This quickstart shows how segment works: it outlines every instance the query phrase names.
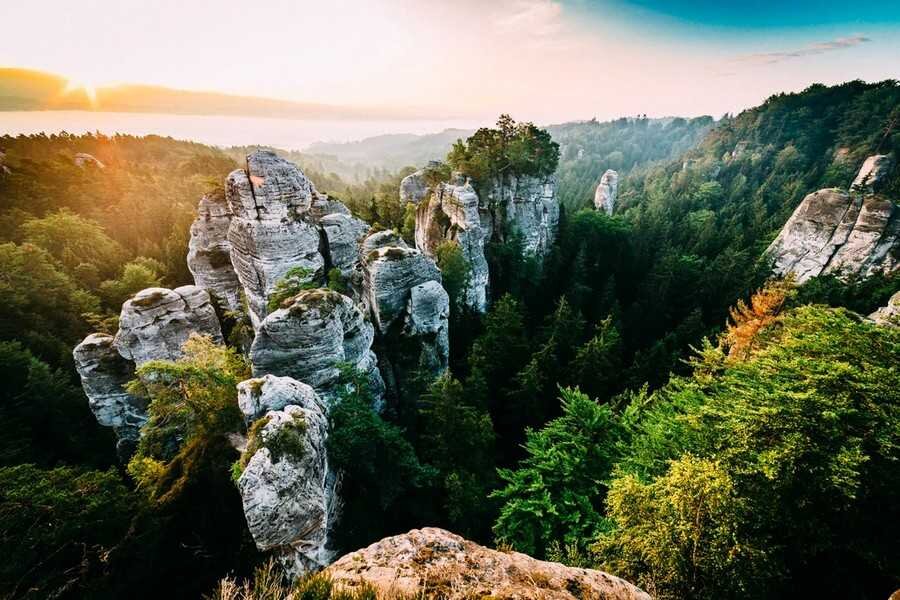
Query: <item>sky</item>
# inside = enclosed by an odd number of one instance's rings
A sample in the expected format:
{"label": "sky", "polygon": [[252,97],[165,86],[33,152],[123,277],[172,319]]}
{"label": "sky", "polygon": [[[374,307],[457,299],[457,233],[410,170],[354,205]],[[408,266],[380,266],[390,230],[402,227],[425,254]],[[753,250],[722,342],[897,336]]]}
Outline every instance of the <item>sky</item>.
{"label": "sky", "polygon": [[31,0],[0,5],[0,66],[32,68],[57,73],[86,84],[142,83],[340,105],[423,109],[436,118],[482,117],[507,112],[517,119],[546,123],[595,117],[604,119],[641,114],[652,116],[720,115],[758,104],[774,92],[800,90],[815,82],[831,84],[858,78],[871,81],[900,77],[900,0],[863,4],[825,0],[316,0]]}

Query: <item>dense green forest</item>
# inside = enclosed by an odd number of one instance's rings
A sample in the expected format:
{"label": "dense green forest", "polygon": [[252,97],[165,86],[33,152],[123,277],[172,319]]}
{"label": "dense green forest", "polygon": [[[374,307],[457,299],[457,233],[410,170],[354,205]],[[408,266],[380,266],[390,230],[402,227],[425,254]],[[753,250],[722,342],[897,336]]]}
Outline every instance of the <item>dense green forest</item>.
{"label": "dense green forest", "polygon": [[[507,160],[523,174],[556,173],[563,207],[557,243],[542,265],[522,253],[517,235],[488,247],[493,307],[481,317],[460,306],[466,271],[450,248],[438,257],[451,298],[451,371],[383,415],[372,412],[365,383],[354,379],[330,415],[329,458],[343,473],[346,504],[336,540],[344,552],[423,524],[441,526],[482,543],[507,545],[538,557],[603,569],[630,579],[660,598],[821,597],[880,598],[900,585],[896,491],[900,456],[900,330],[871,325],[858,317],[884,304],[900,280],[881,276],[859,281],[768,282],[762,252],[806,193],[828,186],[848,186],[864,157],[878,152],[900,154],[900,85],[890,82],[812,87],[801,93],[774,96],[761,106],[719,121],[627,119],[512,130],[525,141],[522,153],[494,152],[502,131],[486,128],[457,143],[446,160],[456,168],[489,173],[494,160]],[[138,452],[127,468],[116,463],[113,435],[95,423],[72,367],[71,348],[92,330],[114,331],[120,303],[144,287],[190,283],[184,259],[197,201],[241,163],[245,148],[222,150],[166,138],[59,134],[0,138],[4,169],[0,176],[0,369],[7,376],[0,403],[0,545],[8,559],[0,570],[0,593],[13,597],[199,597],[224,576],[242,578],[264,563],[247,530],[230,470],[239,457],[225,437],[239,422],[230,390],[247,374],[244,359],[233,349],[195,345],[178,363],[147,364],[134,389],[153,402]],[[398,181],[416,166],[354,182],[301,155],[291,155],[321,190],[334,194],[363,219],[411,237],[411,209],[399,202]],[[170,428],[172,389],[152,384],[162,376],[192,390],[204,410],[177,413],[182,438],[177,453],[161,448]],[[619,207],[612,218],[589,208],[598,178],[608,167],[621,172]],[[900,199],[900,169],[894,169],[885,193]],[[76,164],[76,153],[89,153],[103,164]]]}

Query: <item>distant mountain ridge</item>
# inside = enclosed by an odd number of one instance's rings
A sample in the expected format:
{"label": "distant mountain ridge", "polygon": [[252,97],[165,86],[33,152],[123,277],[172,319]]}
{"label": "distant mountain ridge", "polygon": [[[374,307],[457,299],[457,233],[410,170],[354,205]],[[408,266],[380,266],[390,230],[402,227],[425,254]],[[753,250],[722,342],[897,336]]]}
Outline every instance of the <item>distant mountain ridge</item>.
{"label": "distant mountain ridge", "polygon": [[402,119],[425,118],[430,116],[407,108],[377,108],[344,106],[210,92],[182,90],[158,86],[131,84],[97,87],[95,98],[91,98],[86,89],[70,87],[66,77],[34,70],[15,68],[0,68],[0,111],[64,110],[100,110],[110,112],[130,112],[248,116],[297,119],[378,119]]}

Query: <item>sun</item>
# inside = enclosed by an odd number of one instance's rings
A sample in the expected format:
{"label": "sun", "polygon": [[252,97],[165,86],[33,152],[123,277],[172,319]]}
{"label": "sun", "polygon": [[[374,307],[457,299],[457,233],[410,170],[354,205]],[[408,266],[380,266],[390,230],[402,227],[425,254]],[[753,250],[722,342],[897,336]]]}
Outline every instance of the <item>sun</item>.
{"label": "sun", "polygon": [[65,95],[80,90],[84,92],[89,101],[92,106],[96,106],[97,102],[97,95],[96,90],[97,86],[92,82],[83,78],[70,78],[67,80],[67,84],[63,92]]}

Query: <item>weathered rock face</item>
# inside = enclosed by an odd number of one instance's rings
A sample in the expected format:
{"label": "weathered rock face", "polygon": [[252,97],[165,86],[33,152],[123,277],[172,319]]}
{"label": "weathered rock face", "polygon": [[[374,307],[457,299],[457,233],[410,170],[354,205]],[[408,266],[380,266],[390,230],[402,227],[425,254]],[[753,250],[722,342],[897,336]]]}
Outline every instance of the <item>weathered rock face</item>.
{"label": "weathered rock face", "polygon": [[606,212],[609,216],[613,213],[617,196],[618,178],[618,173],[612,169],[608,169],[602,176],[600,181],[595,191],[594,204],[596,210]]}
{"label": "weathered rock face", "polygon": [[88,336],[75,348],[73,353],[76,369],[80,376],[83,388],[89,400],[89,405],[97,420],[101,425],[113,428],[119,440],[118,447],[120,456],[124,458],[130,453],[137,441],[140,429],[147,419],[147,406],[145,401],[132,396],[125,391],[125,385],[134,377],[134,365],[120,355],[113,344],[114,338],[106,334],[96,333]]}
{"label": "weathered rock face", "polygon": [[349,588],[359,587],[363,581],[374,586],[378,592],[416,595],[424,588],[435,591],[435,595],[451,600],[487,597],[500,599],[537,600],[573,600],[581,598],[600,598],[612,600],[651,600],[649,595],[626,581],[597,570],[568,567],[558,563],[540,561],[520,553],[492,550],[438,528],[424,528],[401,535],[386,538],[368,547],[341,557],[326,570],[334,581]]}
{"label": "weathered rock face", "polygon": [[[776,275],[794,274],[800,283],[820,275],[832,274],[843,277],[866,277],[878,272],[891,273],[900,266],[900,210],[891,200],[869,193],[872,176],[882,163],[868,160],[855,181],[853,191],[847,192],[834,188],[820,190],[809,195],[800,204],[765,253],[773,262],[773,270]],[[885,176],[882,172],[875,180]]]}
{"label": "weathered rock face", "polygon": [[870,192],[874,192],[878,189],[893,167],[893,161],[890,155],[873,155],[866,159],[859,172],[851,185],[851,191]]}
{"label": "weathered rock face", "polygon": [[210,336],[217,343],[223,342],[220,326],[208,293],[197,286],[183,286],[173,290],[162,288],[150,288],[143,290],[124,303],[120,315],[120,327],[113,344],[123,357],[132,361],[138,366],[150,360],[175,360],[182,356],[182,346],[192,333]]}
{"label": "weathered rock face", "polygon": [[485,246],[490,237],[490,219],[485,219],[489,228],[484,228],[479,210],[479,198],[470,182],[457,177],[453,183],[439,183],[427,202],[421,202],[417,208],[415,234],[417,248],[429,257],[434,257],[437,247],[447,240],[457,242],[470,267],[470,280],[466,292],[466,305],[479,312],[484,312],[487,308],[489,278],[488,265],[485,256]]}
{"label": "weathered rock face", "polygon": [[886,306],[880,308],[868,316],[868,319],[874,322],[878,325],[900,327],[900,290],[890,298]]}
{"label": "weathered rock face", "polygon": [[267,298],[277,282],[293,267],[304,267],[315,273],[321,272],[325,262],[319,250],[320,243],[319,232],[313,224],[304,219],[317,194],[311,183],[296,166],[268,151],[258,151],[248,155],[246,169],[239,169],[229,175],[226,184],[226,196],[233,215],[227,237],[231,245],[231,260],[239,280],[245,291],[254,324],[258,324],[267,314]]}
{"label": "weathered rock face", "polygon": [[75,153],[73,160],[74,164],[80,168],[84,168],[88,166],[102,169],[106,168],[104,164],[91,154],[85,153]]}
{"label": "weathered rock face", "polygon": [[363,248],[368,251],[363,261],[365,288],[373,321],[379,336],[379,355],[381,366],[390,387],[403,388],[405,376],[424,366],[434,377],[444,372],[448,366],[449,350],[448,326],[449,312],[449,298],[441,283],[441,273],[432,259],[416,249],[410,249],[397,235],[380,232],[363,241]]}
{"label": "weathered rock face", "polygon": [[316,289],[301,292],[285,307],[270,314],[260,325],[250,353],[254,376],[258,377],[267,374],[292,377],[310,385],[326,400],[330,400],[337,391],[340,373],[338,367],[339,363],[348,363],[368,375],[374,396],[380,399],[383,392],[383,382],[377,368],[377,361],[371,349],[375,329],[350,298],[328,289]]}
{"label": "weathered rock face", "polygon": [[[326,454],[327,419],[321,403],[303,395],[296,398],[302,405],[288,405],[282,410],[267,412],[267,422],[260,431],[261,446],[251,457],[238,481],[248,527],[258,548],[263,551],[273,550],[280,551],[282,561],[293,576],[325,567],[333,556],[327,549],[328,532],[336,512],[335,479],[329,472]],[[290,427],[301,440],[301,448],[279,452],[278,445],[266,446]]]}
{"label": "weathered rock face", "polygon": [[271,411],[281,410],[290,405],[307,406],[320,405],[321,410],[325,412],[325,407],[313,388],[306,384],[289,377],[279,377],[268,374],[261,377],[240,382],[237,387],[239,408],[244,415],[247,422],[252,422]]}
{"label": "weathered rock face", "polygon": [[410,202],[417,205],[431,194],[431,187],[428,183],[426,173],[430,169],[434,169],[440,166],[441,163],[434,161],[430,161],[427,167],[419,170],[407,176],[401,180],[399,192],[400,198],[403,202]]}
{"label": "weathered rock face", "polygon": [[370,230],[368,224],[353,216],[339,212],[324,215],[319,221],[319,225],[327,253],[328,268],[338,268],[345,278],[351,277],[359,262],[360,255],[359,250],[360,243]]}
{"label": "weathered rock face", "polygon": [[231,245],[227,237],[232,217],[231,209],[225,199],[207,195],[200,200],[198,207],[198,214],[190,229],[191,236],[187,258],[187,263],[197,286],[205,289],[220,302],[220,305],[230,310],[237,310],[240,306],[241,286],[231,262]]}
{"label": "weathered rock face", "polygon": [[543,178],[527,177],[507,177],[499,181],[495,181],[489,189],[487,203],[491,220],[491,238],[495,240],[503,240],[515,231],[523,236],[523,253],[542,258],[548,253],[556,237],[559,220],[559,205],[556,196],[556,180],[552,177]]}

